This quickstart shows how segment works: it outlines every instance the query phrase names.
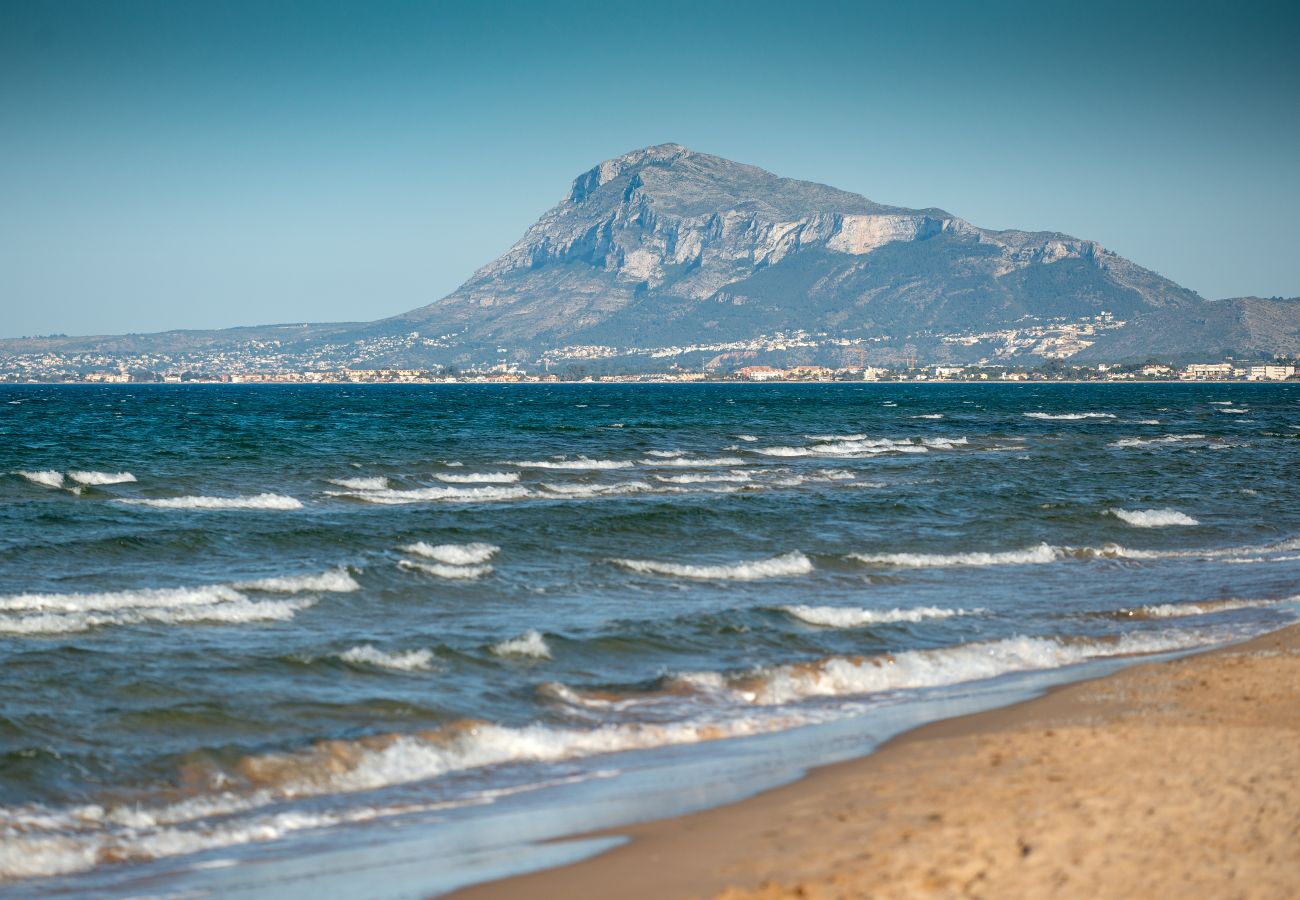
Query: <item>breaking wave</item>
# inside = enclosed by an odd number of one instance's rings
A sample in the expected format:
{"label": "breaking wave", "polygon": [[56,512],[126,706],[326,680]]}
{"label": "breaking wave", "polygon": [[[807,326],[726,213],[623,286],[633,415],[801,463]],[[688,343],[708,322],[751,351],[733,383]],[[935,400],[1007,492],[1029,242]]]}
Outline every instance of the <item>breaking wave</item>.
{"label": "breaking wave", "polygon": [[389,485],[389,478],[382,476],[369,477],[330,479],[329,483],[342,487],[354,490],[369,491],[378,491],[386,489]]}
{"label": "breaking wave", "polygon": [[431,545],[425,542],[418,542],[400,548],[405,552],[420,556],[450,565],[464,566],[486,563],[501,550],[499,546],[483,542],[477,542],[462,544],[447,544]]}
{"label": "breaking wave", "polygon": [[513,461],[508,461],[508,464],[523,468],[533,468],[567,470],[607,470],[629,468],[635,464],[630,461],[592,459],[585,457],[579,457],[575,459],[541,460],[531,461],[527,460]]}
{"label": "breaking wave", "polygon": [[33,483],[48,487],[55,488],[63,487],[64,477],[63,473],[56,470],[42,470],[40,471],[19,471],[18,474],[29,481]]}
{"label": "breaking wave", "polygon": [[726,580],[743,581],[808,574],[813,570],[812,562],[802,552],[794,551],[789,553],[767,559],[724,565],[691,565],[647,560],[615,559],[611,562],[636,572],[704,580]]}
{"label": "breaking wave", "polygon": [[1229,599],[1221,600],[1149,605],[1118,611],[1108,615],[1118,618],[1157,619],[1191,617],[1241,609],[1270,608],[1279,604],[1296,600],[1300,597],[1294,597],[1284,601],[1271,600]]}
{"label": "breaking wave", "polygon": [[1170,526],[1191,526],[1200,525],[1199,521],[1181,512],[1169,509],[1126,510],[1115,508],[1108,511],[1128,524],[1137,527],[1146,528]]}
{"label": "breaking wave", "polygon": [[320,592],[352,592],[360,589],[360,585],[346,569],[341,568],[317,574],[272,577],[254,580],[235,582],[232,587],[240,590],[279,593]]}
{"label": "breaking wave", "polygon": [[543,636],[537,630],[530,630],[521,636],[492,645],[491,652],[499,656],[521,656],[540,659],[551,659],[551,651]]}
{"label": "breaking wave", "polygon": [[742,483],[751,481],[751,477],[748,473],[740,472],[726,472],[711,474],[684,474],[671,476],[659,475],[654,475],[653,478],[664,483],[675,484],[720,483]]}
{"label": "breaking wave", "polygon": [[1117,415],[1109,413],[1094,412],[1072,413],[1061,413],[1057,414],[1041,412],[1026,412],[1022,415],[1026,417],[1043,420],[1072,420],[1095,419],[1115,419]]}
{"label": "breaking wave", "polygon": [[484,483],[489,484],[511,484],[517,482],[520,477],[518,473],[502,472],[484,472],[482,473],[454,474],[448,473],[440,473],[434,476],[439,480],[447,483],[460,484]]}
{"label": "breaking wave", "polygon": [[124,471],[114,473],[91,471],[71,471],[66,474],[70,479],[82,485],[99,486],[136,482],[136,476],[129,472]]}
{"label": "breaking wave", "polygon": [[1153,438],[1123,438],[1107,445],[1112,448],[1119,449],[1140,448],[1144,447],[1205,441],[1207,436],[1203,434],[1177,434]]}
{"label": "breaking wave", "polygon": [[896,608],[887,610],[820,606],[794,605],[781,607],[782,611],[803,622],[817,626],[837,628],[852,628],[878,624],[915,623],[929,620],[981,614],[987,611],[980,609],[960,609],[929,607],[919,607],[907,609]]}
{"label": "breaking wave", "polygon": [[380,650],[368,644],[353,647],[339,654],[339,659],[350,664],[365,665],[400,671],[426,671],[431,669],[434,656],[433,652],[427,649],[389,652]]}
{"label": "breaking wave", "polygon": [[850,558],[866,563],[911,568],[975,567],[985,566],[1042,564],[1054,562],[1061,557],[1061,551],[1043,542],[1033,547],[1017,550],[994,552],[971,552],[951,554],[904,553],[875,554],[849,554]]}
{"label": "breaking wave", "polygon": [[476,579],[492,572],[494,567],[487,565],[453,565],[438,563],[428,563],[410,560],[400,560],[398,565],[405,569],[422,572],[439,577],[449,579],[469,580]]}
{"label": "breaking wave", "polygon": [[378,504],[394,505],[425,502],[443,502],[462,503],[503,501],[525,498],[533,494],[525,487],[484,486],[463,488],[449,487],[435,487],[411,489],[393,489],[340,493],[336,495]]}
{"label": "breaking wave", "polygon": [[161,509],[227,510],[239,509],[260,510],[295,510],[303,507],[302,502],[292,497],[269,493],[264,493],[259,495],[234,497],[190,496],[156,499],[116,499],[112,502]]}
{"label": "breaking wave", "polygon": [[746,461],[737,457],[701,458],[691,458],[679,456],[665,458],[641,460],[642,465],[661,466],[694,467],[726,466],[741,465]]}

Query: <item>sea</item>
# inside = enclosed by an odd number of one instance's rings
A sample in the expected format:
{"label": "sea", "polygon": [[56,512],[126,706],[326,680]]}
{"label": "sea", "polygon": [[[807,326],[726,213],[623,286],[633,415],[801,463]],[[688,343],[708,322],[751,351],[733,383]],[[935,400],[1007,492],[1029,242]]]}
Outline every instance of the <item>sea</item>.
{"label": "sea", "polygon": [[1245,640],[1300,618],[1300,384],[281,385],[0,386],[0,892],[14,896],[422,896],[595,852],[619,839],[565,836],[735,800],[826,762],[866,754],[894,733],[926,721],[1031,696],[1047,687],[1144,661]]}

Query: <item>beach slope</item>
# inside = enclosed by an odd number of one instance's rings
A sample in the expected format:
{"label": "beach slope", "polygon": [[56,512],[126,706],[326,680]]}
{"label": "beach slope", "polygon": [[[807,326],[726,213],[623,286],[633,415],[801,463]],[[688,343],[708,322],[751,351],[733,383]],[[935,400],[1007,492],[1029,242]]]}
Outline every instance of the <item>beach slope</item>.
{"label": "beach slope", "polygon": [[731,806],[619,830],[630,843],[582,863],[467,889],[460,897],[752,898],[1137,896],[1300,897],[1300,625],[1239,645],[1184,659],[1136,666],[1106,678],[1072,685],[1028,703],[926,726],[894,741],[870,757],[819,769],[800,781]]}

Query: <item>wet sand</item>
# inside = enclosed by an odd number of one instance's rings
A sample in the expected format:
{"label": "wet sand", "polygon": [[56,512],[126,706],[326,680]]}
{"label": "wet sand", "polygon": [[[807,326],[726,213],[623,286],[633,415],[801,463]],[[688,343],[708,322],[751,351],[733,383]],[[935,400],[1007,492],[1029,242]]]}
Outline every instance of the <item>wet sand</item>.
{"label": "wet sand", "polygon": [[1106,678],[1070,685],[1028,703],[929,725],[896,739],[871,756],[817,770],[798,782],[720,809],[615,830],[631,842],[578,864],[469,888],[455,896],[489,900],[508,897],[726,898],[975,897],[1300,897],[1300,625],[1243,644],[1175,661],[1140,665]]}

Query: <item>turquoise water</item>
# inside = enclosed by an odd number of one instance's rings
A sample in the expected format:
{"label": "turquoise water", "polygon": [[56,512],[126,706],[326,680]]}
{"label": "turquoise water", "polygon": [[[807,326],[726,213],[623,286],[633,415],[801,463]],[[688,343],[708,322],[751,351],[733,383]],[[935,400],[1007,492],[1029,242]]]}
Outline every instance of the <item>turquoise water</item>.
{"label": "turquoise water", "polygon": [[0,387],[0,655],[5,687],[0,729],[0,876],[27,890],[85,889],[87,876],[189,858],[208,861],[266,846],[285,848],[368,823],[393,826],[454,811],[461,821],[541,785],[581,785],[617,777],[623,753],[658,754],[735,737],[754,742],[810,725],[837,728],[950,687],[976,692],[1009,676],[1235,640],[1292,621],[1300,582],[1300,385],[875,385],[531,386],[306,387]]}

